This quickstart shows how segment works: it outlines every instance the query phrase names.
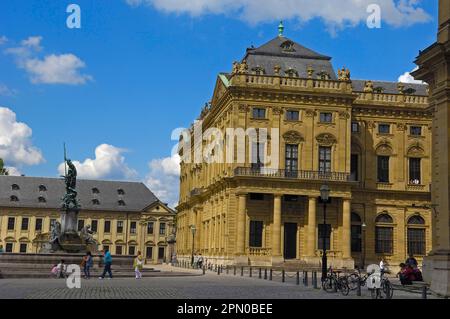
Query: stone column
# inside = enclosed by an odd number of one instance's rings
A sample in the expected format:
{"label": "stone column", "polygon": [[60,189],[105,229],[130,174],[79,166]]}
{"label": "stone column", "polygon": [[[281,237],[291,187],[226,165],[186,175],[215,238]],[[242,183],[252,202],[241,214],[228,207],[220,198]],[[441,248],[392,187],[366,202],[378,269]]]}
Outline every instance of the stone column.
{"label": "stone column", "polygon": [[281,195],[275,193],[274,198],[274,210],[273,214],[272,237],[272,256],[274,257],[278,257],[282,255],[281,252]]}
{"label": "stone column", "polygon": [[244,255],[245,251],[245,231],[246,213],[247,215],[246,208],[247,194],[238,194],[239,202],[237,221],[237,225],[236,230],[237,230],[236,239],[237,240],[236,245],[236,255]]}
{"label": "stone column", "polygon": [[343,224],[342,231],[342,247],[343,259],[347,259],[351,258],[351,200],[349,199],[343,199],[343,221],[342,226]]}
{"label": "stone column", "polygon": [[317,199],[314,197],[309,197],[308,202],[308,214],[307,237],[307,252],[306,252],[308,257],[315,257],[316,245],[317,238],[316,233],[316,226],[317,228],[316,219],[316,215]]}

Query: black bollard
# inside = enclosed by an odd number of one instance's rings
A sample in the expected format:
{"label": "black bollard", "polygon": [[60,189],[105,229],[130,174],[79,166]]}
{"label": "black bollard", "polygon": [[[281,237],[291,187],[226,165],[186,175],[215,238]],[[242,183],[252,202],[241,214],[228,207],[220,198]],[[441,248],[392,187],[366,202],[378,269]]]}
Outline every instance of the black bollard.
{"label": "black bollard", "polygon": [[252,277],[252,268],[251,266],[249,272],[250,270],[249,274],[249,277]]}
{"label": "black bollard", "polygon": [[241,276],[244,276],[244,267],[241,267]]}
{"label": "black bollard", "polygon": [[221,273],[221,267],[217,267],[217,274],[220,275]]}
{"label": "black bollard", "polygon": [[269,280],[272,281],[273,277],[273,271],[274,270],[270,269],[270,275]]}
{"label": "black bollard", "polygon": [[361,296],[362,295],[361,290],[361,282],[360,278],[358,278],[357,287],[357,296]]}
{"label": "black bollard", "polygon": [[296,276],[296,285],[299,285],[300,283],[300,275],[299,271],[297,271]]}
{"label": "black bollard", "polygon": [[285,271],[283,268],[282,273],[282,281],[284,284],[285,280]]}
{"label": "black bollard", "polygon": [[202,267],[203,275],[207,274],[206,273],[206,269],[205,266]]}
{"label": "black bollard", "polygon": [[314,272],[312,273],[313,279],[313,285],[314,289],[318,289],[317,273],[318,272]]}
{"label": "black bollard", "polygon": [[307,288],[308,284],[308,271],[306,271],[305,274],[305,285]]}
{"label": "black bollard", "polygon": [[267,267],[264,271],[264,279],[267,280],[268,279],[267,274]]}
{"label": "black bollard", "polygon": [[235,275],[236,277],[236,266],[233,266],[234,277]]}
{"label": "black bollard", "polygon": [[228,276],[229,272],[229,268],[227,264],[226,269],[226,273]]}
{"label": "black bollard", "polygon": [[262,279],[262,270],[263,269],[259,268],[259,279]]}
{"label": "black bollard", "polygon": [[422,299],[427,299],[427,290],[428,290],[426,286],[423,286],[422,291]]}

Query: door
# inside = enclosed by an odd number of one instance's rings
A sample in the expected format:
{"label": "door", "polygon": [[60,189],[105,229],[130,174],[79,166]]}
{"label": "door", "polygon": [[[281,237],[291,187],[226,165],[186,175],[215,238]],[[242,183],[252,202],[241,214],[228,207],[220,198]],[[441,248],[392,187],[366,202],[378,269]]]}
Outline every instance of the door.
{"label": "door", "polygon": [[297,223],[285,223],[284,226],[284,258],[287,259],[296,259],[297,257]]}

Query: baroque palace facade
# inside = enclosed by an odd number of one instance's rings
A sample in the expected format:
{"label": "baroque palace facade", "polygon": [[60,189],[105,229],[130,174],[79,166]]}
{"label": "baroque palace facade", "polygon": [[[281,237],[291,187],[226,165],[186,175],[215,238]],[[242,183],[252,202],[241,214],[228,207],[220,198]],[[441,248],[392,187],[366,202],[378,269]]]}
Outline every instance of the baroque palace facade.
{"label": "baroque palace facade", "polygon": [[[142,183],[93,180],[78,180],[77,189],[81,207],[78,223],[79,231],[85,226],[90,225],[100,249],[109,249],[113,255],[135,255],[140,250],[148,263],[158,263],[170,260],[174,252],[175,232],[174,224],[175,212],[162,202]],[[65,187],[63,179],[16,176],[0,176],[0,244],[6,253],[38,253],[43,243],[48,242],[51,222],[55,220],[60,221],[61,200],[64,194]]]}
{"label": "baroque palace facade", "polygon": [[[420,261],[432,248],[432,233],[430,196],[431,172],[432,114],[428,109],[428,89],[426,85],[358,80],[352,80],[348,70],[342,69],[335,73],[329,57],[317,53],[283,36],[283,28],[280,24],[280,35],[258,48],[250,47],[241,62],[235,62],[231,73],[219,74],[211,102],[201,111],[202,131],[215,127],[225,134],[227,128],[278,129],[279,136],[269,136],[266,142],[247,138],[245,161],[228,163],[187,162],[185,158],[186,143],[191,144],[191,153],[195,149],[194,126],[190,130],[191,138],[182,137],[180,145],[181,165],[180,203],[177,209],[177,259],[190,259],[193,251],[200,253],[211,263],[245,265],[286,265],[291,264],[319,266],[324,236],[330,262],[335,267],[350,267],[378,262],[384,257],[394,268],[411,253]],[[269,149],[274,142],[278,142],[279,169],[265,167],[260,158],[255,161],[250,154]],[[320,187],[326,183],[331,190],[325,223],[323,204],[319,201]]]}

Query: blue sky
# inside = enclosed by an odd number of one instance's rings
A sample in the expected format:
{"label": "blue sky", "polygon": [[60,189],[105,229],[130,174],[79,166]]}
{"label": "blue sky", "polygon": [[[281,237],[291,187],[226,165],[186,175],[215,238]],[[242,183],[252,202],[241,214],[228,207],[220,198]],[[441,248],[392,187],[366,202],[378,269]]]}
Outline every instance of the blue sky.
{"label": "blue sky", "polygon": [[[11,168],[29,176],[58,176],[58,166],[62,161],[62,143],[66,141],[70,158],[80,162],[82,175],[89,178],[131,179],[146,181],[160,197],[171,203],[176,203],[176,165],[169,159],[174,142],[170,139],[173,128],[188,126],[197,116],[204,103],[210,100],[218,72],[231,71],[232,62],[243,57],[246,48],[252,45],[259,46],[277,35],[278,20],[284,19],[286,36],[318,52],[332,56],[335,68],[345,66],[351,69],[352,78],[396,81],[403,74],[415,68],[413,62],[419,51],[434,42],[437,26],[437,1],[395,0],[359,1],[257,0],[226,0],[189,2],[185,0],[70,0],[28,0],[24,1],[2,1],[0,5],[0,108],[0,154]],[[380,3],[382,11],[382,29],[369,29],[364,23],[368,14],[354,3]],[[68,29],[66,8],[71,2],[81,6],[82,29]],[[75,72],[71,78],[58,72],[58,67]]]}

